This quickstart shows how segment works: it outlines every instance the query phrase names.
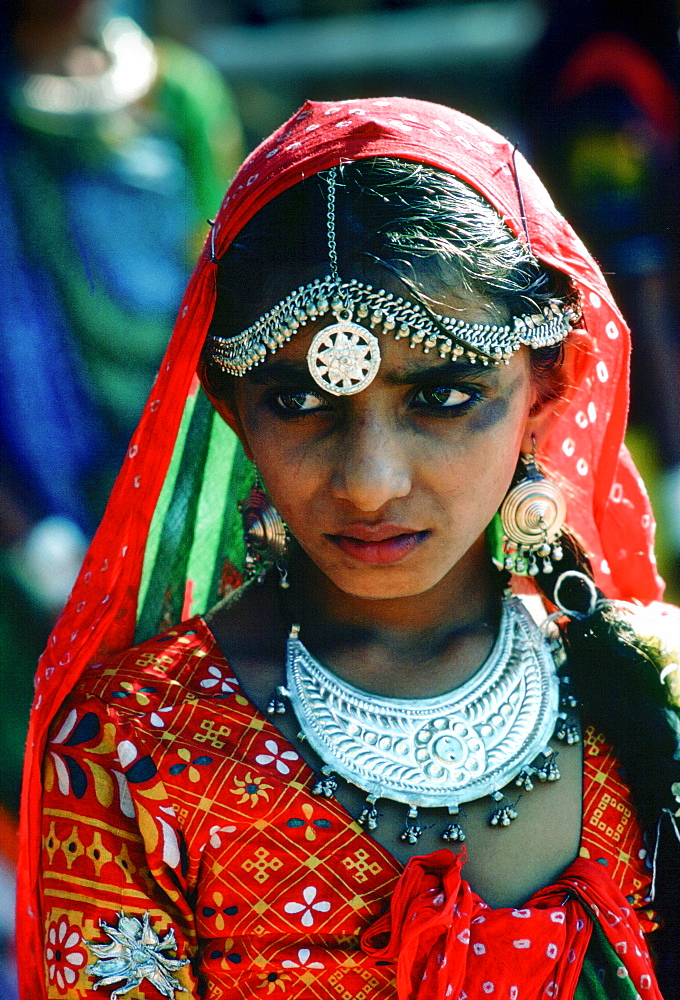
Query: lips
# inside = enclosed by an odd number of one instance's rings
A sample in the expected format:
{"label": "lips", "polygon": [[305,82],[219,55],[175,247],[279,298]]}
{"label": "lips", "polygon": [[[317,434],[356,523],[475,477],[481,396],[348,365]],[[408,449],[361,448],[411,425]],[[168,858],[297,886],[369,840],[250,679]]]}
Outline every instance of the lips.
{"label": "lips", "polygon": [[381,523],[376,525],[360,524],[350,525],[344,528],[342,533],[325,535],[326,537],[344,553],[365,564],[386,565],[400,562],[413,552],[430,534],[429,530],[419,531],[388,523]]}

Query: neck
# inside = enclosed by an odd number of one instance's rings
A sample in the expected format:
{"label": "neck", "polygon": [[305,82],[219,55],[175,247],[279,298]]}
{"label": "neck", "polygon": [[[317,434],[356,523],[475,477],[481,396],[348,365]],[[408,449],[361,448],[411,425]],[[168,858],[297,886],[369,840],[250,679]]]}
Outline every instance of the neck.
{"label": "neck", "polygon": [[342,592],[302,553],[297,555],[291,570],[292,586],[283,611],[284,617],[301,625],[300,638],[313,654],[337,674],[367,691],[397,697],[427,697],[447,691],[468,679],[488,656],[496,636],[500,607],[500,594],[497,575],[491,565],[483,537],[438,584],[425,593],[391,599],[364,599]]}

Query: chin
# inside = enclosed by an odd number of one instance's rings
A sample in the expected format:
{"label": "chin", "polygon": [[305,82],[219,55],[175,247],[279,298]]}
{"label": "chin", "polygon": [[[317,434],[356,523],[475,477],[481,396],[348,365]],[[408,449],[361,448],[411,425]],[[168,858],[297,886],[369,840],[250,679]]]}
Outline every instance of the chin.
{"label": "chin", "polygon": [[350,596],[365,600],[393,600],[414,597],[432,590],[444,578],[451,567],[447,567],[439,574],[433,573],[430,566],[427,573],[419,573],[395,567],[383,567],[379,570],[362,568],[352,572],[323,572],[338,589]]}

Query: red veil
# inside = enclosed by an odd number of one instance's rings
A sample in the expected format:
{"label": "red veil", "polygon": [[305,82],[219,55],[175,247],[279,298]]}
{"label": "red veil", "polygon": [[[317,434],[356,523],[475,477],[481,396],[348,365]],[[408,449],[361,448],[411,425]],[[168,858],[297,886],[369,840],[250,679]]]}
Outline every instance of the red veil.
{"label": "red veil", "polygon": [[[202,612],[214,602],[224,550],[221,524],[228,519],[235,441],[221,421],[210,412],[194,372],[213,311],[217,260],[247,221],[272,198],[305,177],[351,159],[387,156],[433,165],[461,177],[492,203],[519,239],[528,241],[536,257],[571,276],[580,292],[583,325],[570,336],[566,350],[578,352],[579,377],[560,416],[537,445],[538,461],[566,484],[569,506],[568,522],[590,554],[598,585],[608,596],[650,602],[662,596],[662,582],[656,572],[652,546],[654,525],[644,486],[622,442],[628,406],[629,333],[598,268],[522,156],[499,134],[461,113],[426,102],[395,98],[327,103],[309,102],[247,158],[229,189],[187,289],[170,344],[101,523],[69,601],[51,637],[39,667],[27,749],[19,872],[18,935],[23,955],[36,955],[36,963],[20,960],[23,996],[35,1000],[45,994],[41,975],[42,921],[39,899],[41,764],[48,727],[62,701],[88,665],[153,633],[162,624],[169,591],[182,596],[169,617]],[[179,534],[182,559],[167,560],[167,552]],[[198,410],[203,413],[204,432],[197,446],[195,435]],[[170,531],[170,511],[181,514]]]}

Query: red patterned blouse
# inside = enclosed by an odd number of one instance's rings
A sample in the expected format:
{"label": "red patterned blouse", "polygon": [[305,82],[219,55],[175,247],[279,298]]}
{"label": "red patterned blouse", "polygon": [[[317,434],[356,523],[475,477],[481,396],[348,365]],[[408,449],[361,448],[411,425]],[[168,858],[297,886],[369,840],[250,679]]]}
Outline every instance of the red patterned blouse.
{"label": "red patterned blouse", "polygon": [[[186,996],[229,1000],[267,996],[345,1000],[395,1000],[395,964],[360,947],[360,936],[386,909],[404,869],[358,825],[337,802],[313,797],[311,769],[275,728],[245,697],[205,623],[198,617],[88,670],[53,725],[45,763],[43,874],[42,895],[47,996],[93,1000],[104,995],[143,998]],[[625,784],[603,739],[589,730],[585,738],[584,813],[581,856],[602,865],[636,912],[645,931],[653,930],[653,915],[644,908],[649,879],[642,842]],[[523,997],[521,986],[510,986],[510,996]]]}

